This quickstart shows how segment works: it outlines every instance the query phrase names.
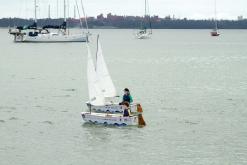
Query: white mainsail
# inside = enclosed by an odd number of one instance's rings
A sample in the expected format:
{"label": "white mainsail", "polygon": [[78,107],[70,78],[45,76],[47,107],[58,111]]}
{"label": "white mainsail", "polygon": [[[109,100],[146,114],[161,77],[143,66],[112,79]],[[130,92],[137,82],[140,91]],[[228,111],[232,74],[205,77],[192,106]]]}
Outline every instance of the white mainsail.
{"label": "white mainsail", "polygon": [[87,43],[88,56],[87,73],[88,83],[89,99],[89,103],[92,105],[98,106],[106,104],[105,103],[105,101],[103,93],[102,93],[100,88],[99,83],[95,69],[91,53],[90,49],[88,44]]}
{"label": "white mainsail", "polygon": [[114,85],[110,75],[104,59],[101,45],[98,37],[97,43],[98,47],[97,52],[96,66],[96,70],[97,78],[98,78],[101,90],[105,98],[112,98],[117,96],[117,93]]}

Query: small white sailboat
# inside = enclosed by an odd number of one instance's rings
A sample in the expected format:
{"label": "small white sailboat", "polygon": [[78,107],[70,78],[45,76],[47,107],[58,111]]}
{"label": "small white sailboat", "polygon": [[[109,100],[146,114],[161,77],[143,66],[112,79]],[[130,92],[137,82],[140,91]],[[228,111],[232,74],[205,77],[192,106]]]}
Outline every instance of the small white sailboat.
{"label": "small white sailboat", "polygon": [[[145,12],[143,21],[141,25],[141,30],[140,28],[136,34],[136,38],[139,39],[146,39],[150,38],[152,34],[151,22],[150,18],[151,19],[149,14],[147,14],[149,10],[148,4],[148,0],[145,0]],[[146,27],[149,26],[149,29]]]}
{"label": "small white sailboat", "polygon": [[[88,41],[88,34],[84,32],[77,34],[69,34],[67,30],[66,8],[66,0],[64,0],[64,22],[60,25],[47,25],[40,28],[37,27],[37,4],[36,0],[34,0],[35,16],[34,22],[32,25],[28,26],[21,26],[17,27],[14,29],[9,29],[9,33],[14,36],[14,41],[17,42],[43,42],[47,43],[52,42],[84,42]],[[50,32],[50,29],[56,29],[59,31],[55,33],[54,32]]]}
{"label": "small white sailboat", "polygon": [[213,30],[212,30],[210,34],[212,34],[210,35],[216,37],[220,35],[218,28],[217,17],[216,3],[216,0],[214,0],[215,4],[215,16],[214,20],[215,26]]}
{"label": "small white sailboat", "polygon": [[[130,109],[134,112],[134,107],[136,108],[133,116],[125,117],[119,113],[123,112],[123,106],[113,102],[112,99],[117,96],[115,87],[112,81],[104,60],[101,47],[99,41],[99,37],[97,41],[98,47],[97,53],[96,68],[95,68],[90,48],[87,43],[88,57],[87,71],[88,81],[89,101],[86,103],[89,109],[89,112],[82,112],[81,114],[84,121],[94,123],[123,126],[126,125],[145,125],[145,122],[142,116],[142,109],[140,104],[131,105]],[[109,114],[113,112],[115,114]]]}
{"label": "small white sailboat", "polygon": [[[96,67],[93,67],[90,72],[88,70],[88,78],[89,96],[91,95],[89,103],[87,104],[90,109],[97,112],[123,113],[123,109],[122,105],[119,105],[119,102],[115,102],[116,98],[118,97],[115,86],[114,85],[104,59],[102,48],[98,36],[97,40],[97,44],[96,63]],[[100,90],[100,94],[98,94],[97,93],[98,98],[99,96],[100,95],[101,104],[95,104],[94,102],[90,101],[96,96],[93,94],[90,94],[90,90],[92,90],[92,88],[90,84],[92,84],[91,79],[90,81],[92,75],[93,75],[95,74],[94,82],[97,83],[97,87],[94,88]],[[137,105],[135,104],[131,104],[130,106],[131,112],[136,112],[137,110]],[[94,62],[90,62],[93,64],[88,64],[88,67],[92,67]],[[88,53],[91,54],[90,50],[88,50]],[[96,73],[91,73],[94,72]]]}

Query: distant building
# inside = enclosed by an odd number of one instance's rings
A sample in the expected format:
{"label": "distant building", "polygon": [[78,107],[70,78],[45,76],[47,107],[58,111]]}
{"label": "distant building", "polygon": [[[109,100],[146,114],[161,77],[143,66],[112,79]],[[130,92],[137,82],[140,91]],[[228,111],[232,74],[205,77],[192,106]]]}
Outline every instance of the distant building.
{"label": "distant building", "polygon": [[87,20],[90,21],[94,21],[96,19],[93,17],[87,17]]}
{"label": "distant building", "polygon": [[107,16],[107,20],[112,21],[117,21],[124,20],[124,17],[122,16],[113,15],[110,13],[108,13]]}
{"label": "distant building", "polygon": [[158,16],[154,16],[151,18],[153,22],[160,22],[161,20]]}
{"label": "distant building", "polygon": [[237,17],[238,21],[242,21],[244,19],[243,16],[239,16]]}
{"label": "distant building", "polygon": [[104,16],[101,12],[101,14],[97,16],[97,20],[102,20],[100,21],[104,20]]}
{"label": "distant building", "polygon": [[171,20],[171,16],[169,15],[165,17],[165,20]]}

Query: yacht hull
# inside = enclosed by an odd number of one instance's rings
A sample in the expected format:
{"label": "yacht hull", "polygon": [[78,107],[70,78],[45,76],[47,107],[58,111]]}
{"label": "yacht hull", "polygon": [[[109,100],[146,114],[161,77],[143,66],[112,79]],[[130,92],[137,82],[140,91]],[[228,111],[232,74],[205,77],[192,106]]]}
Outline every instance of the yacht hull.
{"label": "yacht hull", "polygon": [[150,35],[152,34],[146,33],[142,34],[137,34],[136,37],[138,39],[148,39],[152,36]]}
{"label": "yacht hull", "polygon": [[21,35],[15,36],[15,37],[14,41],[17,42],[42,42],[46,43],[55,42],[86,42],[88,41],[88,37],[85,35],[58,35],[44,34],[40,34],[42,35],[34,36]]}

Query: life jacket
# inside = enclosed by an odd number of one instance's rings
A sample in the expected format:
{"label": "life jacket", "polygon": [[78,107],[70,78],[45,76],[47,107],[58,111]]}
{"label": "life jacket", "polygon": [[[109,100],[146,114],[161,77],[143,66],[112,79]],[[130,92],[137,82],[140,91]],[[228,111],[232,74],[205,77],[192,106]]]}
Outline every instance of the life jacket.
{"label": "life jacket", "polygon": [[128,109],[124,109],[123,114],[124,117],[126,117],[130,116],[130,113]]}
{"label": "life jacket", "polygon": [[127,95],[123,95],[123,103],[125,101],[131,103],[133,102],[132,96],[129,94]]}

